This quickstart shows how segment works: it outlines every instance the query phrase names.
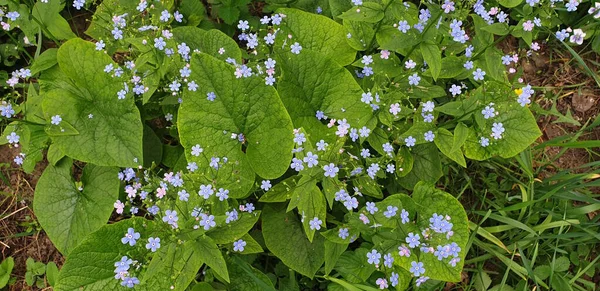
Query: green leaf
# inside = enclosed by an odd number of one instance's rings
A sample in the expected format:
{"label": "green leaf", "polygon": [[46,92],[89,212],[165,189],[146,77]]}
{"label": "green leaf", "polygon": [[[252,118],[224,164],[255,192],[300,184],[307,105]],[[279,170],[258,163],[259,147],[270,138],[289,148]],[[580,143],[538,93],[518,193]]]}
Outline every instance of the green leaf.
{"label": "green leaf", "polygon": [[441,51],[437,45],[429,43],[424,42],[420,44],[420,48],[424,59],[427,63],[432,76],[435,81],[440,75],[442,66]]}
{"label": "green leaf", "polygon": [[84,169],[81,179],[83,190],[79,190],[71,176],[72,160],[63,158],[56,166],[48,166],[40,178],[34,197],[34,210],[38,220],[58,250],[66,256],[89,234],[97,230],[107,222],[113,210],[113,203],[118,197],[120,183],[117,176],[118,168],[96,166],[89,163]]}
{"label": "green leaf", "polygon": [[57,58],[57,53],[58,49],[54,48],[51,48],[46,50],[37,57],[32,65],[30,69],[31,70],[31,74],[34,75],[51,67],[57,64],[58,63]]}
{"label": "green leaf", "polygon": [[325,274],[329,274],[332,271],[340,257],[348,247],[348,243],[344,243],[342,244],[333,242],[329,240],[324,241],[325,251]]}
{"label": "green leaf", "polygon": [[498,3],[503,6],[507,8],[513,8],[519,5],[524,1],[522,0],[498,0]]}
{"label": "green leaf", "polygon": [[69,24],[60,14],[64,7],[64,1],[51,1],[48,3],[43,3],[38,1],[32,8],[32,16],[36,18],[44,27],[46,27],[51,34],[53,38],[60,40],[65,40],[77,37],[72,31]]}
{"label": "green leaf", "polygon": [[1,288],[5,287],[8,283],[10,278],[10,276],[14,267],[14,259],[11,257],[9,257],[5,259],[0,263],[0,288]]}
{"label": "green leaf", "polygon": [[127,229],[131,227],[141,234],[143,239],[147,237],[150,231],[145,225],[148,221],[142,218],[132,218],[113,224],[104,226],[95,232],[89,235],[81,244],[71,251],[60,271],[58,281],[54,289],[57,291],[79,291],[83,289],[89,291],[120,290],[130,290],[125,287],[122,287],[119,280],[115,280],[114,275],[114,263],[119,260],[131,250],[131,246],[122,243],[120,239],[127,231]]}
{"label": "green leaf", "polygon": [[[262,253],[265,251],[262,247],[250,234],[246,233],[246,234],[241,237],[241,239],[247,244],[244,246],[244,250],[240,253],[243,254],[255,254]],[[233,244],[231,244],[231,248],[233,248]]]}
{"label": "green leaf", "polygon": [[464,144],[468,136],[468,127],[463,123],[458,123],[454,130],[454,137],[452,149],[449,151],[453,152],[459,150]]}
{"label": "green leaf", "polygon": [[343,26],[327,17],[310,13],[304,12],[300,10],[288,8],[281,8],[276,11],[286,15],[282,24],[281,29],[293,35],[293,39],[299,43],[303,48],[301,55],[310,50],[319,52],[336,61],[339,65],[344,66],[351,64],[354,60],[357,52],[347,43],[345,30]]}
{"label": "green leaf", "polygon": [[463,57],[450,56],[444,57],[441,61],[441,69],[440,73],[439,78],[443,78],[450,79],[455,78],[462,79],[460,76],[464,75],[466,71],[463,66],[465,62],[465,58]]}
{"label": "green leaf", "polygon": [[52,137],[52,141],[68,156],[82,161],[104,166],[134,167],[142,163],[142,143],[143,129],[139,112],[132,97],[121,100],[117,100],[117,92],[122,89],[121,82],[115,80],[110,75],[103,72],[105,66],[114,63],[108,55],[95,49],[93,44],[80,39],[73,39],[62,45],[58,50],[57,59],[65,80],[69,78],[71,86],[64,82],[59,83],[64,87],[47,92],[43,101],[43,109],[45,117],[49,121],[53,115],[60,115],[65,125],[70,124],[79,134],[57,135]]}
{"label": "green leaf", "polygon": [[[55,286],[56,283],[58,278],[59,271],[57,266],[56,263],[52,262],[48,262],[47,266],[46,267],[46,277],[50,286]],[[2,285],[0,282],[0,286]]]}
{"label": "green leaf", "polygon": [[[293,212],[286,212],[284,205],[277,205],[267,204],[263,210],[262,223],[263,234],[267,248],[286,265],[296,271],[308,277],[312,278],[324,262],[324,238],[321,236],[316,236],[311,243],[306,237],[303,232],[301,223]],[[292,239],[281,239],[283,238],[294,238]]]}
{"label": "green leaf", "polygon": [[441,162],[439,157],[439,153],[436,147],[433,143],[424,144],[415,146],[412,150],[414,160],[412,169],[406,176],[399,179],[399,184],[406,188],[412,189],[417,182],[422,181],[433,183],[435,182],[443,175],[442,170]]}
{"label": "green leaf", "polygon": [[376,36],[377,41],[379,44],[381,49],[384,49],[394,51],[404,56],[406,56],[410,52],[421,42],[421,37],[412,29],[405,33],[400,32],[398,29],[390,25],[384,25],[377,31]]}
{"label": "green leaf", "polygon": [[[524,150],[536,140],[541,134],[534,117],[528,108],[522,107],[515,101],[508,101],[495,104],[495,108],[500,114],[494,118],[493,122],[501,122],[505,129],[502,139],[495,140],[490,136],[491,132],[491,123],[488,127],[481,129],[470,129],[469,134],[464,146],[465,154],[467,158],[478,160],[484,160],[496,156],[507,158],[514,156]],[[490,145],[486,147],[482,147],[479,142],[481,137],[485,137],[490,139]]]}
{"label": "green leaf", "polygon": [[152,129],[148,126],[144,124],[143,137],[143,160],[145,168],[150,168],[154,162],[158,166],[162,160],[163,149],[162,142]]}
{"label": "green leaf", "polygon": [[[201,168],[207,168],[211,157],[227,157],[229,161],[218,173],[220,180],[232,183],[228,188],[232,192],[230,196],[236,198],[245,195],[254,182],[254,172],[266,179],[278,178],[288,169],[293,145],[293,129],[291,120],[279,98],[277,92],[271,87],[264,84],[264,80],[256,77],[235,79],[233,67],[206,54],[199,54],[192,58],[190,79],[194,79],[201,89],[195,92],[186,92],[178,116],[179,132],[182,144],[186,149],[187,160],[197,162]],[[204,154],[198,157],[191,155],[191,148],[197,144],[204,148]],[[242,143],[236,138],[232,139],[231,134],[244,134],[246,149],[243,150]],[[206,96],[210,91],[216,94],[215,101],[209,101]]]}
{"label": "green leaf", "polygon": [[97,7],[90,24],[88,28],[84,33],[97,40],[104,39],[113,39],[111,32],[113,26],[112,17],[115,15],[120,15],[127,12],[136,11],[136,8],[139,3],[138,1],[126,0],[106,0],[101,2],[99,6]]}
{"label": "green leaf", "polygon": [[382,20],[384,16],[384,12],[383,8],[380,4],[372,2],[364,2],[363,5],[351,8],[339,16],[340,19],[356,21],[371,23],[376,23]]}
{"label": "green leaf", "polygon": [[374,265],[368,264],[366,259],[368,251],[370,251],[365,248],[359,248],[353,251],[347,251],[342,254],[337,262],[335,269],[338,272],[349,282],[354,283],[361,283],[366,281],[371,275],[375,270]]}
{"label": "green leaf", "polygon": [[480,28],[483,30],[494,34],[497,35],[503,36],[509,34],[510,30],[508,24],[504,23],[496,23]]}
{"label": "green leaf", "polygon": [[296,175],[288,178],[278,183],[270,189],[260,197],[259,202],[267,202],[265,203],[274,202],[284,202],[292,198],[292,194],[294,189],[297,185],[297,183],[300,178],[301,177]]}
{"label": "green leaf", "polygon": [[199,257],[212,269],[222,278],[229,283],[229,275],[225,261],[221,252],[214,241],[210,237],[206,236],[202,236],[198,238],[191,244]]}
{"label": "green leaf", "polygon": [[282,76],[278,84],[278,92],[293,121],[295,127],[303,127],[309,135],[310,140],[317,141],[323,139],[329,142],[333,142],[337,139],[334,128],[330,128],[314,117],[317,111],[323,111],[327,117],[337,119],[346,119],[354,128],[359,128],[365,125],[372,115],[372,109],[366,104],[360,101],[363,91],[352,76],[350,72],[333,61],[319,53],[306,50],[297,55],[289,53],[281,54],[277,61],[282,71]]}
{"label": "green leaf", "polygon": [[233,242],[241,238],[250,231],[260,217],[260,211],[255,211],[252,213],[242,212],[238,220],[210,229],[206,234],[213,239],[216,244],[225,244]]}
{"label": "green leaf", "polygon": [[[444,128],[439,128],[435,137],[434,141],[436,145],[441,152],[449,158],[456,162],[460,165],[466,168],[466,162],[463,155],[462,151],[460,150],[460,146],[456,147],[454,143],[455,138],[451,132]],[[458,148],[454,150],[454,148]]]}
{"label": "green leaf", "polygon": [[459,254],[460,260],[454,268],[448,263],[451,258],[447,258],[440,261],[432,254],[420,254],[419,260],[424,263],[428,275],[431,279],[443,281],[456,282],[461,281],[461,272],[463,267],[465,256],[468,251],[466,248],[469,237],[467,216],[465,210],[458,200],[448,193],[437,189],[431,184],[424,182],[419,182],[415,187],[412,197],[418,208],[418,224],[424,227],[429,225],[429,219],[435,213],[444,216],[450,216],[453,224],[453,234],[449,241],[444,238],[439,244],[444,245],[451,241],[456,243],[461,249]]}
{"label": "green leaf", "polygon": [[217,9],[219,17],[226,23],[230,25],[232,25],[239,19],[240,15],[240,11],[237,6],[218,6]]}
{"label": "green leaf", "polygon": [[[191,48],[200,50],[202,52],[224,61],[229,58],[236,60],[240,64],[242,60],[242,55],[238,45],[233,39],[224,33],[217,29],[205,30],[196,27],[188,26],[183,27],[178,27],[172,30],[175,41],[179,43],[184,42]],[[225,50],[222,54],[218,52],[221,49]]]}
{"label": "green leaf", "polygon": [[236,291],[252,291],[256,290],[267,291],[276,291],[269,277],[237,256],[232,256],[227,265],[232,278],[227,290]]}
{"label": "green leaf", "polygon": [[359,51],[363,51],[368,49],[367,45],[368,46],[375,35],[375,31],[373,29],[373,25],[368,23],[357,21],[348,20],[344,20],[343,25],[347,33],[350,37],[346,38],[349,45],[353,48]]}
{"label": "green leaf", "polygon": [[185,1],[181,1],[177,11],[184,15],[184,19],[187,25],[193,27],[198,26],[202,20],[206,17],[206,10],[204,6],[200,0],[189,0]]}
{"label": "green leaf", "polygon": [[161,246],[153,256],[142,279],[139,286],[135,287],[144,290],[186,290],[187,287],[195,277],[203,263],[203,254],[195,247],[196,241],[188,241],[182,244],[174,242],[168,243],[161,241]]}
{"label": "green leaf", "polygon": [[320,219],[323,223],[321,228],[325,228],[326,214],[326,209],[327,207],[324,195],[316,184],[316,179],[311,182],[305,182],[298,194],[299,200],[297,205],[299,214],[304,218],[302,222],[304,230],[310,242],[312,242],[316,230],[310,228],[310,221],[314,218]]}

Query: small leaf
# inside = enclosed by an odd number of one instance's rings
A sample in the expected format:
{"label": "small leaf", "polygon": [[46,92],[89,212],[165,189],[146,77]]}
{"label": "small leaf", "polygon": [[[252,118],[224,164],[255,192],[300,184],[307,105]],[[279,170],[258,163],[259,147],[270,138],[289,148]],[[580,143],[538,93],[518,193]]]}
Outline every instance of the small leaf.
{"label": "small leaf", "polygon": [[435,81],[438,78],[441,72],[442,66],[441,51],[437,45],[424,42],[420,44],[420,48],[424,59],[428,66],[432,76]]}
{"label": "small leaf", "polygon": [[[266,204],[263,211],[262,224],[263,234],[267,248],[285,264],[296,271],[308,277],[312,278],[324,262],[324,238],[321,236],[315,236],[312,243],[307,239],[303,232],[301,223],[293,212],[286,212],[283,205]],[[283,238],[295,238],[293,239],[281,239]]]}

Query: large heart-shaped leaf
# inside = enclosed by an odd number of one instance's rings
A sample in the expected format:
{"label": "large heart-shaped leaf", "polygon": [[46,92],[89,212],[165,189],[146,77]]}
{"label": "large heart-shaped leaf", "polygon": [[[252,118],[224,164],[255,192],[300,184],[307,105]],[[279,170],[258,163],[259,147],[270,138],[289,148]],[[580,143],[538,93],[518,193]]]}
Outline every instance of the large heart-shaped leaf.
{"label": "large heart-shaped leaf", "polygon": [[[207,168],[212,157],[227,158],[225,168],[218,170],[219,180],[232,183],[228,187],[231,197],[240,197],[246,194],[254,180],[254,173],[264,178],[270,179],[280,177],[288,168],[293,146],[293,127],[290,118],[275,89],[264,84],[264,80],[256,77],[236,79],[233,67],[204,53],[193,56],[190,67],[192,71],[190,79],[195,81],[201,89],[194,92],[186,91],[178,116],[179,131],[182,144],[186,149],[187,160],[197,162],[199,166]],[[200,157],[192,155],[191,150],[198,143],[205,151]],[[208,100],[207,94],[214,93],[216,97],[213,101]],[[244,136],[243,143],[231,134]]]}
{"label": "large heart-shaped leaf", "polygon": [[118,99],[117,92],[122,89],[122,80],[112,77],[108,74],[103,72],[105,66],[109,64],[116,65],[109,56],[102,52],[96,50],[93,44],[80,39],[72,39],[61,46],[57,54],[57,58],[62,75],[55,88],[45,94],[43,102],[43,109],[45,117],[49,121],[53,116],[58,115],[63,119],[59,125],[49,125],[46,131],[52,138],[53,143],[57,145],[66,155],[76,159],[104,166],[111,166],[132,167],[141,164],[143,159],[142,148],[143,126],[140,119],[140,114],[132,98]]}
{"label": "large heart-shaped leaf", "polygon": [[78,189],[71,175],[72,159],[63,159],[55,166],[49,165],[42,175],[37,185],[34,200],[34,210],[38,220],[58,250],[65,255],[69,253],[89,234],[103,226],[108,220],[112,211],[114,202],[118,197],[119,190],[118,169],[111,167],[102,167],[89,164],[85,167],[81,178],[82,190]]}
{"label": "large heart-shaped leaf", "polygon": [[317,52],[306,50],[297,55],[290,53],[281,54],[277,61],[282,70],[282,76],[278,84],[278,91],[296,127],[303,127],[311,136],[310,140],[317,141],[323,139],[331,141],[335,139],[334,134],[335,130],[329,128],[315,117],[317,111],[321,111],[330,118],[341,119],[346,119],[351,126],[359,128],[365,125],[372,115],[372,108],[361,101],[362,89],[349,72],[331,59]]}

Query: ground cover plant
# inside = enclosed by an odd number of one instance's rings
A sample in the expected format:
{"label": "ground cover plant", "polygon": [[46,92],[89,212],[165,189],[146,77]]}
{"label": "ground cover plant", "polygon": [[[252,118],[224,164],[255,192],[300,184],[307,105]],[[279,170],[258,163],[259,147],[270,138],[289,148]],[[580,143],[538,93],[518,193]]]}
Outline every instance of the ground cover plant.
{"label": "ground cover plant", "polygon": [[[63,290],[596,290],[598,285],[598,156],[600,118],[590,113],[583,118],[558,105],[565,91],[590,111],[599,90],[598,65],[600,4],[579,0],[417,1],[378,0],[258,1],[194,0],[0,1],[2,82],[0,146],[9,159],[2,167],[36,175],[30,216],[18,235],[1,235],[0,240],[44,234],[60,256],[59,263],[29,259],[20,266],[9,250],[0,265],[0,289],[50,288]],[[580,73],[576,85],[542,85],[532,75],[552,75],[551,58],[556,55]],[[3,193],[0,222],[9,224],[28,205],[17,189],[7,185]],[[584,151],[576,166],[562,167],[558,160],[573,149]],[[550,137],[545,127],[568,123],[570,130]],[[13,176],[2,174],[2,182],[10,185]],[[22,198],[25,207],[10,210]],[[20,267],[24,278],[11,274]]]}

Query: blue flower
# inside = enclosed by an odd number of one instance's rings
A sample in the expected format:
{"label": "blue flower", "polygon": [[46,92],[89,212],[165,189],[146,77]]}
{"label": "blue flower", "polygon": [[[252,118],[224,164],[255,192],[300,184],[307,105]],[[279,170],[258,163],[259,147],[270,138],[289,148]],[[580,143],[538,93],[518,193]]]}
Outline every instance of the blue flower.
{"label": "blue flower", "polygon": [[384,255],[384,266],[391,268],[394,261],[394,258],[393,258],[391,253],[387,253],[389,254]]}
{"label": "blue flower", "polygon": [[401,214],[400,216],[403,224],[407,223],[408,221],[409,223],[409,213],[404,209],[402,209]]}
{"label": "blue flower", "polygon": [[367,137],[370,135],[371,130],[365,126],[363,126],[360,130],[359,128],[359,133],[360,137],[366,138]]}
{"label": "blue flower", "polygon": [[407,147],[413,147],[415,145],[416,141],[416,139],[411,136],[409,136],[404,140],[405,142]]}
{"label": "blue flower", "polygon": [[51,117],[51,124],[55,125],[59,125],[61,123],[62,119],[60,115],[55,115]]}
{"label": "blue flower", "polygon": [[291,45],[291,52],[295,54],[299,54],[302,49],[302,46],[297,42],[295,42],[295,43]]}
{"label": "blue flower", "polygon": [[249,22],[246,20],[239,20],[239,22],[237,26],[240,30],[245,31],[250,28],[249,26]]}
{"label": "blue flower", "polygon": [[333,163],[328,164],[330,165],[325,165],[323,168],[325,177],[329,177],[334,178],[337,174],[339,172],[339,168],[334,165],[336,164]]}
{"label": "blue flower", "polygon": [[209,199],[212,194],[214,194],[214,189],[213,191],[212,185],[208,184],[206,185],[200,185],[200,189],[198,193],[201,196],[205,199]]}
{"label": "blue flower", "polygon": [[427,132],[424,135],[424,139],[429,142],[433,142],[435,137],[435,135],[431,130]]}
{"label": "blue flower", "polygon": [[239,216],[238,217],[238,213],[236,209],[231,210],[233,211],[227,211],[226,214],[226,224],[230,224],[228,223],[238,220]]}
{"label": "blue flower", "polygon": [[151,206],[151,207],[147,209],[149,213],[151,213],[153,215],[157,215],[160,210],[160,208],[158,206],[155,205]]}
{"label": "blue flower", "polygon": [[305,141],[306,143],[306,138],[304,133],[298,132],[300,133],[296,133],[293,140],[297,145],[302,146]]}
{"label": "blue flower", "polygon": [[415,85],[415,86],[419,85],[419,83],[421,79],[418,75],[419,74],[415,73],[414,74],[408,77],[409,82],[409,85]]}
{"label": "blue flower", "polygon": [[303,170],[304,168],[304,166],[302,160],[295,158],[293,158],[290,167],[293,169],[299,172]]}
{"label": "blue flower", "polygon": [[361,101],[364,103],[369,104],[373,101],[373,97],[371,92],[365,92],[367,93],[362,93]]}
{"label": "blue flower", "polygon": [[422,262],[418,262],[412,261],[411,264],[410,272],[415,276],[417,277],[425,273],[425,269],[423,268],[423,264]]}
{"label": "blue flower", "polygon": [[367,202],[366,205],[366,209],[369,213],[373,215],[374,213],[378,211],[378,209],[375,204],[374,202]]}
{"label": "blue flower", "polygon": [[137,243],[136,242],[140,237],[140,233],[135,232],[134,228],[128,228],[128,230],[124,237],[120,241],[124,244],[130,244],[128,245],[133,246]]}
{"label": "blue flower", "polygon": [[352,197],[348,196],[344,203],[343,203],[345,207],[349,210],[350,210],[354,209],[358,207],[358,200],[354,197]]}
{"label": "blue flower", "polygon": [[502,138],[502,134],[505,132],[505,128],[503,127],[503,123],[499,122],[500,123],[493,123],[492,130],[492,137],[495,139],[500,139]]}
{"label": "blue flower", "polygon": [[429,277],[422,277],[418,278],[415,282],[417,287],[418,287],[422,284],[428,280],[429,280]]}
{"label": "blue flower", "polygon": [[474,69],[473,68],[474,66],[473,61],[466,61],[464,65],[464,68],[468,70]]}
{"label": "blue flower", "polygon": [[261,183],[261,189],[265,190],[263,191],[268,191],[272,186],[270,181],[268,180],[263,180]]}
{"label": "blue flower", "polygon": [[153,252],[160,248],[160,238],[156,237],[158,238],[149,237],[148,240],[148,242],[145,247]]}
{"label": "blue flower", "polygon": [[484,76],[486,75],[486,72],[481,70],[480,68],[477,68],[476,71],[473,72],[473,77],[475,81],[479,81],[484,80]]}
{"label": "blue flower", "polygon": [[316,147],[317,145],[317,150],[320,151],[325,151],[325,150],[328,145],[329,144],[324,141],[325,140],[319,140],[321,141],[317,142]]}
{"label": "blue flower", "polygon": [[136,285],[141,283],[137,277],[126,277],[126,279],[125,277],[121,283],[121,287],[122,286],[130,288],[132,288]]}
{"label": "blue flower", "polygon": [[161,13],[161,15],[159,19],[161,20],[159,21],[166,22],[170,19],[171,15],[168,10],[163,10]]}
{"label": "blue flower", "polygon": [[409,245],[410,248],[414,248],[418,246],[420,243],[420,238],[419,234],[413,234],[412,232],[410,233],[409,233],[405,240]]}
{"label": "blue flower", "polygon": [[314,217],[313,219],[309,221],[309,225],[311,230],[320,230],[321,226],[323,223],[324,222],[317,217]]}
{"label": "blue flower", "polygon": [[188,201],[189,195],[189,194],[186,190],[182,190],[178,192],[179,200],[184,201]]}
{"label": "blue flower", "polygon": [[390,282],[392,286],[393,287],[397,286],[399,281],[399,274],[394,272],[392,272],[390,278]]}
{"label": "blue flower", "polygon": [[377,265],[380,263],[381,255],[381,254],[376,251],[378,250],[373,249],[371,252],[367,253],[368,263]]}
{"label": "blue flower", "polygon": [[14,132],[10,132],[12,133],[6,136],[6,137],[9,143],[11,144],[15,144],[19,143],[21,137]]}
{"label": "blue flower", "polygon": [[371,179],[375,179],[376,176],[380,169],[380,167],[378,163],[372,163],[367,170],[367,173]]}
{"label": "blue flower", "polygon": [[177,225],[178,218],[177,213],[175,210],[166,210],[165,212],[165,216],[162,217],[163,222],[167,222],[169,224],[174,227],[178,226]]}
{"label": "blue flower", "polygon": [[489,146],[489,139],[484,137],[481,137],[479,142],[482,147],[486,147]]}
{"label": "blue flower", "polygon": [[129,270],[130,266],[133,262],[133,260],[132,260],[126,256],[123,256],[120,261],[115,262],[114,265],[116,268],[115,272],[125,272]]}
{"label": "blue flower", "polygon": [[390,218],[396,215],[396,213],[398,209],[398,207],[389,205],[391,206],[387,206],[387,210],[383,213],[385,217]]}
{"label": "blue flower", "polygon": [[160,50],[163,50],[166,45],[166,43],[162,37],[159,37],[154,39],[154,47]]}
{"label": "blue flower", "polygon": [[308,152],[304,158],[303,159],[304,162],[308,164],[306,165],[310,168],[317,165],[318,163],[318,155],[311,153],[313,152]]}
{"label": "blue flower", "polygon": [[393,153],[393,149],[392,145],[388,142],[384,144],[383,143],[382,147],[384,151],[385,152],[391,156],[392,151]]}
{"label": "blue flower", "polygon": [[244,240],[240,239],[234,242],[233,243],[233,250],[237,252],[243,252],[244,250],[244,248],[247,244]]}
{"label": "blue flower", "polygon": [[196,145],[192,147],[191,152],[192,155],[197,157],[198,156],[203,152],[203,148],[198,144],[196,144]]}
{"label": "blue flower", "polygon": [[229,190],[227,190],[223,188],[219,188],[219,190],[217,194],[216,195],[219,199],[221,201],[225,201],[223,200],[228,199]]}
{"label": "blue flower", "polygon": [[211,92],[207,93],[207,100],[212,101],[214,101],[216,99],[216,95],[215,92]]}
{"label": "blue flower", "polygon": [[338,236],[342,239],[346,239],[349,235],[349,231],[348,228],[340,228],[338,232]]}
{"label": "blue flower", "polygon": [[203,226],[204,230],[208,230],[211,228],[216,226],[216,222],[213,220],[215,219],[214,215],[208,215],[203,213],[202,215],[201,213],[200,226]]}

